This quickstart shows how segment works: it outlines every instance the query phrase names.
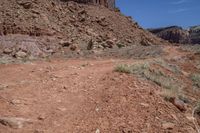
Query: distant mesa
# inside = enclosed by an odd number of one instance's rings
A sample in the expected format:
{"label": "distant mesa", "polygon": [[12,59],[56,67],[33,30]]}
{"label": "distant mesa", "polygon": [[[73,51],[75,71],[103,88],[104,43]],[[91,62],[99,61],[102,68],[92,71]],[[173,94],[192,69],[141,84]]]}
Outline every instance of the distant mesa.
{"label": "distant mesa", "polygon": [[147,30],[161,38],[168,41],[172,43],[191,44],[200,44],[200,26],[193,26],[187,29],[183,29],[182,27],[176,26],[172,26],[168,27],[159,28],[151,29],[147,29]]}

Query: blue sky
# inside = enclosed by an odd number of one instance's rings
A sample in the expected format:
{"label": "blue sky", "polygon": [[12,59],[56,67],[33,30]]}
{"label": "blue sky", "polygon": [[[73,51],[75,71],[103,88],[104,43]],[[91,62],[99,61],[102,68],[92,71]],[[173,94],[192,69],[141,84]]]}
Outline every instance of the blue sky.
{"label": "blue sky", "polygon": [[196,25],[200,25],[200,0],[116,0],[116,4],[120,9],[122,13],[128,16],[132,16],[133,19],[139,23],[142,27],[147,28],[166,27],[164,26],[176,25],[181,26],[186,28],[190,26]]}

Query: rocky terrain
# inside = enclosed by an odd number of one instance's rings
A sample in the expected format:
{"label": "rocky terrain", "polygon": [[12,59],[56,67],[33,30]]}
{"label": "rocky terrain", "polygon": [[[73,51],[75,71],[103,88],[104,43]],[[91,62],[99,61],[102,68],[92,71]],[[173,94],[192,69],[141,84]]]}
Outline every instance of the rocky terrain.
{"label": "rocky terrain", "polygon": [[14,57],[41,57],[45,57],[57,53],[69,53],[72,51],[79,54],[83,51],[101,51],[105,49],[110,49],[114,47],[123,47],[133,45],[155,45],[165,43],[160,39],[156,38],[155,36],[144,30],[135,22],[131,18],[123,16],[118,10],[112,10],[102,6],[89,5],[85,4],[81,4],[71,1],[67,2],[54,0],[16,0],[6,1],[0,1],[0,21],[0,31],[1,35],[0,40],[0,54],[1,56],[5,54]]}
{"label": "rocky terrain", "polygon": [[[183,45],[175,46],[157,37],[139,26],[132,18],[122,15],[119,9],[107,8],[105,5],[80,3],[66,0],[1,0],[0,3],[0,133],[115,133],[200,133],[200,115],[200,45]],[[183,36],[187,37],[187,34],[178,27],[172,27]],[[198,36],[198,26],[190,29],[194,35]],[[177,43],[180,43],[181,37],[175,33]],[[189,40],[198,40],[197,36]],[[157,32],[161,32],[163,30],[158,28]]]}
{"label": "rocky terrain", "polygon": [[188,29],[187,30],[177,26],[173,26],[169,27],[161,28],[151,29],[147,29],[151,32],[159,37],[172,43],[189,44],[200,44],[200,28],[199,26],[195,26],[191,27]]}

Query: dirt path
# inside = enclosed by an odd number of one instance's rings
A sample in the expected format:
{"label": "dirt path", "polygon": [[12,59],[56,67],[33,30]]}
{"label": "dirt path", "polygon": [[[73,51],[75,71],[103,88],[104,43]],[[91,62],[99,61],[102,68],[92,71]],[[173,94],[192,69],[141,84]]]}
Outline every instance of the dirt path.
{"label": "dirt path", "polygon": [[134,61],[110,60],[55,60],[48,62],[36,62],[24,64],[20,64],[0,65],[0,84],[6,86],[5,88],[0,90],[0,117],[16,117],[30,119],[32,123],[24,123],[22,128],[16,129],[0,124],[0,133],[84,133],[111,133],[117,132],[122,133],[140,133],[173,132],[180,132],[184,133],[189,132],[194,128],[192,123],[186,119],[178,109],[166,102],[157,93],[161,88],[148,82],[130,75],[113,72],[114,66],[125,62],[132,62]]}

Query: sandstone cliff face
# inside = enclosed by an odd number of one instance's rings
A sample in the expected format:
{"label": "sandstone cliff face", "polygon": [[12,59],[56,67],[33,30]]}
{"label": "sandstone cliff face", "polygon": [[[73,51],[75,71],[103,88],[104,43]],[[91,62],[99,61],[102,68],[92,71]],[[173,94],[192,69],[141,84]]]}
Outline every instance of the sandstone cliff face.
{"label": "sandstone cliff face", "polygon": [[192,27],[187,30],[184,29],[180,27],[176,26],[172,26],[170,27],[161,28],[153,29],[148,29],[150,32],[165,40],[166,40],[172,43],[191,44],[200,44],[200,26],[196,26]]}

